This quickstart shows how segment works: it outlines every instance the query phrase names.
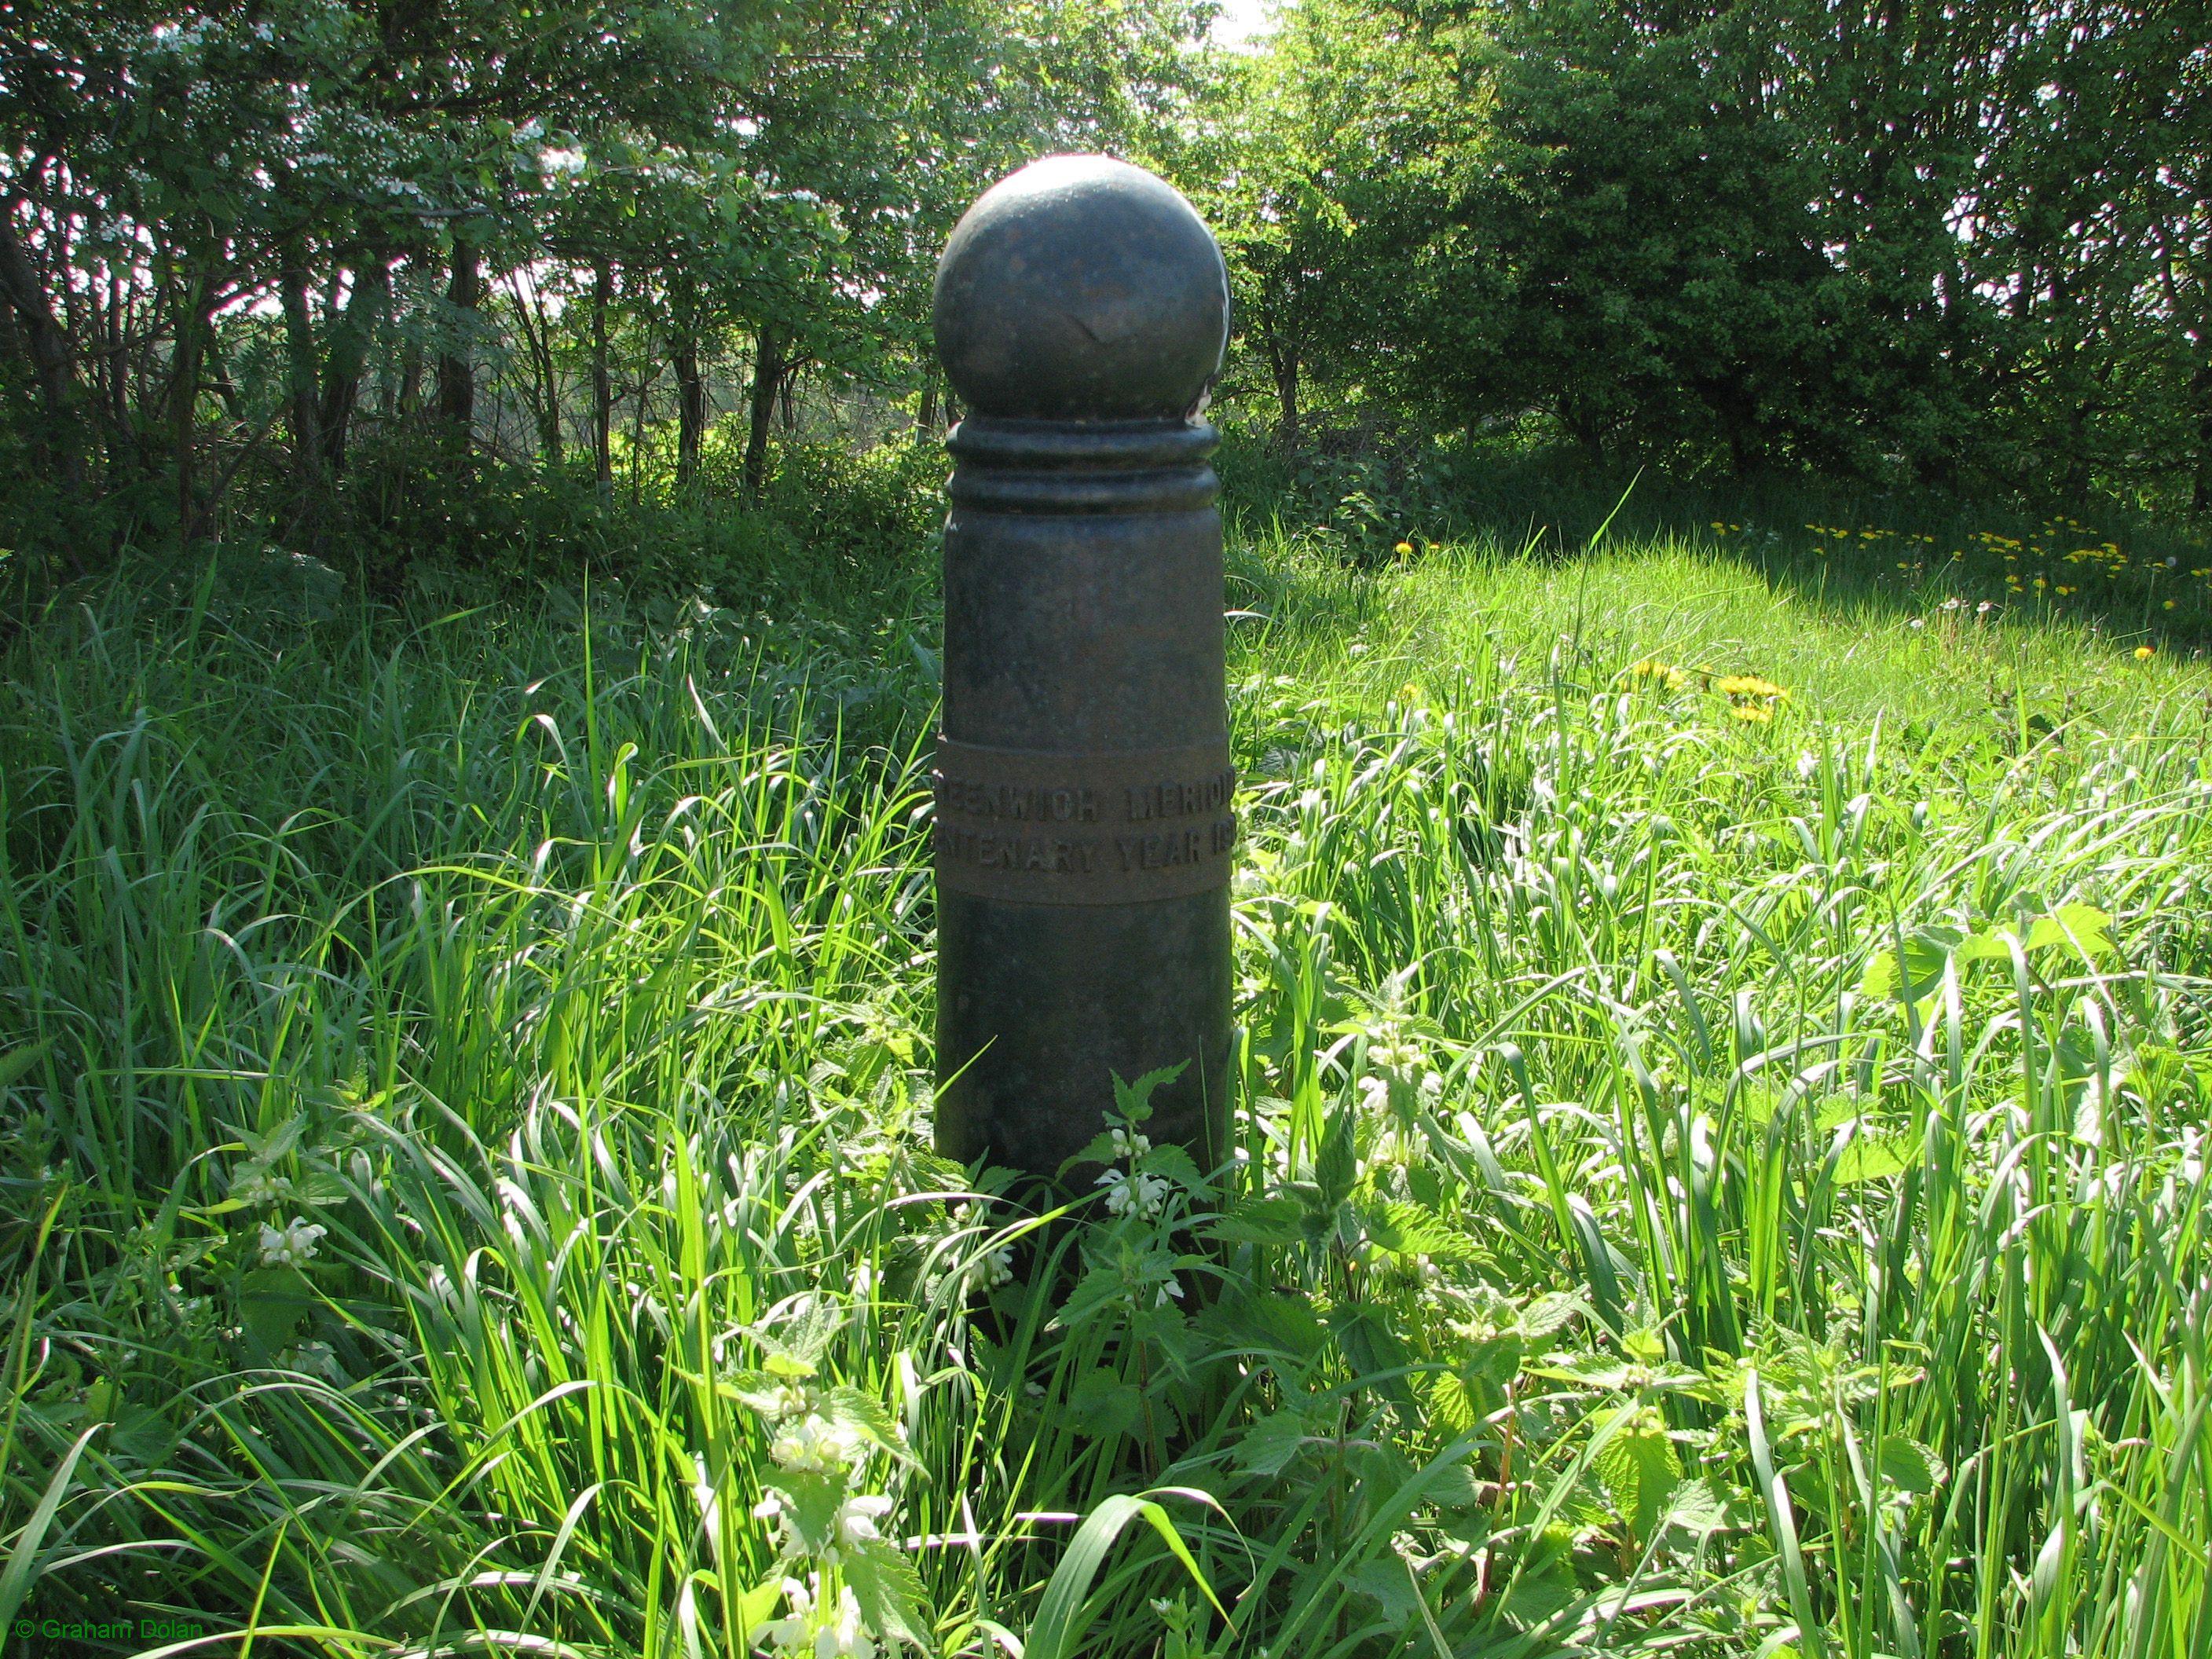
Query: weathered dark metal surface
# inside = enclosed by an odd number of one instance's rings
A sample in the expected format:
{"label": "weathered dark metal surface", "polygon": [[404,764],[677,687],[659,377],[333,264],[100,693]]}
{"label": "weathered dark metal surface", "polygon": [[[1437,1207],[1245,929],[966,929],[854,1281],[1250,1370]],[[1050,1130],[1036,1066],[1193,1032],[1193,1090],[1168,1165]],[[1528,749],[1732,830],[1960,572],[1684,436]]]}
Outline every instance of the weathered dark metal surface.
{"label": "weathered dark metal surface", "polygon": [[1103,157],[1054,157],[1018,172],[982,197],[955,230],[938,272],[934,325],[949,379],[972,411],[949,440],[956,464],[946,533],[944,721],[937,771],[939,1147],[1047,1176],[1098,1133],[1112,1081],[1188,1060],[1182,1078],[1154,1096],[1153,1138],[1182,1141],[1208,1167],[1225,1152],[1231,1036],[1228,881],[1236,834],[1224,708],[1222,553],[1211,456],[1217,436],[1195,416],[1220,361],[1227,328],[1226,274],[1210,233],[1180,195],[1151,174]]}

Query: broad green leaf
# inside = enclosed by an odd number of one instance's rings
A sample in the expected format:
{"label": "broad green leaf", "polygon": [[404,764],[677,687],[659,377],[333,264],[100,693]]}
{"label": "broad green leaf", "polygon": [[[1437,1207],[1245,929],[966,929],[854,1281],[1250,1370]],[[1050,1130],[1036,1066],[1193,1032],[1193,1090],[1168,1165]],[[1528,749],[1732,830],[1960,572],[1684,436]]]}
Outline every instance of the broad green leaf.
{"label": "broad green leaf", "polygon": [[1292,1198],[1249,1198],[1238,1203],[1228,1215],[1200,1230],[1204,1237],[1220,1242],[1277,1245],[1295,1245],[1305,1237],[1306,1206]]}
{"label": "broad green leaf", "polygon": [[912,1465],[916,1462],[897,1425],[879,1400],[852,1386],[843,1384],[827,1392],[823,1410],[830,1421],[857,1433],[897,1460]]}
{"label": "broad green leaf", "polygon": [[1402,1200],[1393,1200],[1376,1206],[1364,1207],[1362,1212],[1369,1237],[1380,1247],[1401,1255],[1424,1255],[1437,1261],[1464,1261],[1480,1255],[1474,1242],[1453,1229],[1443,1218],[1420,1206]]}
{"label": "broad green leaf", "polygon": [[1838,1187],[1852,1186],[1894,1176],[1910,1167],[1919,1152],[1916,1142],[1904,1136],[1869,1136],[1863,1133],[1855,1136],[1838,1156],[1834,1179]]}
{"label": "broad green leaf", "polygon": [[[1612,1508],[1628,1525],[1639,1545],[1650,1539],[1669,1498],[1683,1478],[1680,1463],[1661,1414],[1650,1406],[1619,1408],[1626,1419],[1595,1455],[1592,1469]],[[1593,1419],[1593,1431],[1610,1419],[1609,1413]]]}
{"label": "broad green leaf", "polygon": [[1136,1384],[1124,1380],[1110,1370],[1100,1369],[1086,1372],[1078,1378],[1067,1395],[1067,1424],[1075,1433],[1087,1438],[1102,1438],[1129,1430],[1139,1418],[1143,1395]]}
{"label": "broad green leaf", "polygon": [[927,1651],[933,1647],[933,1625],[924,1610],[927,1598],[917,1571],[904,1553],[886,1541],[867,1541],[843,1554],[842,1571],[860,1604],[864,1620],[878,1635]]}
{"label": "broad green leaf", "polygon": [[1930,1495],[1941,1487],[1948,1474],[1943,1462],[1932,1449],[1917,1442],[1893,1434],[1883,1438],[1877,1462],[1882,1480],[1892,1487],[1915,1496]]}
{"label": "broad green leaf", "polygon": [[1231,1465],[1265,1478],[1279,1474],[1303,1449],[1311,1432],[1311,1425],[1299,1412],[1287,1409],[1264,1417],[1248,1429],[1231,1451]]}
{"label": "broad green leaf", "polygon": [[2110,934],[2113,919],[2107,914],[2085,903],[2075,902],[2063,905],[2032,923],[2024,945],[2028,951],[2056,948],[2075,950],[2087,960],[2116,956],[2118,950]]}

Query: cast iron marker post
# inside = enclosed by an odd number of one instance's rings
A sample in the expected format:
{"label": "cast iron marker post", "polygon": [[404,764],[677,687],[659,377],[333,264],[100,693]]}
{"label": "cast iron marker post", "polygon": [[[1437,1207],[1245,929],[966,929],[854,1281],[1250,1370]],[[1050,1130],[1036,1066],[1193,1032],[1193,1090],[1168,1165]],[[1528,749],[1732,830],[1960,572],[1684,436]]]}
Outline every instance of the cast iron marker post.
{"label": "cast iron marker post", "polygon": [[1231,1042],[1230,874],[1236,836],[1224,696],[1224,574],[1212,428],[1197,418],[1226,344],[1229,294],[1218,246],[1190,204],[1153,174],[1100,156],[1054,156],[1020,169],[980,198],[954,230],[936,275],[933,319],[939,357],[969,413],[947,440],[955,461],[945,544],[944,695],[935,781],[935,859],[939,934],[937,1141],[942,1152],[1048,1176],[1101,1132],[1112,1080],[1188,1061],[1180,1079],[1156,1093],[1149,1134],[1188,1146],[1203,1169],[1225,1157]]}

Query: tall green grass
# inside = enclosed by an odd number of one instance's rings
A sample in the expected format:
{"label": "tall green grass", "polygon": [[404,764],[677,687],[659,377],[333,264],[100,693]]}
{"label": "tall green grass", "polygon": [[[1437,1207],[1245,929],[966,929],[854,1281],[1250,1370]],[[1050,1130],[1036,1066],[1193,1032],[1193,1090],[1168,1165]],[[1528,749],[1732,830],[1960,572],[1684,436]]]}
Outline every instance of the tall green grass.
{"label": "tall green grass", "polygon": [[[10,644],[0,717],[0,1247],[9,1260],[0,1622],[195,1621],[262,1651],[742,1653],[789,1607],[766,1492],[887,1497],[880,1551],[792,1522],[828,1600],[852,1583],[875,1631],[944,1654],[1316,1656],[1614,1653],[2185,1656],[2208,1649],[2205,1220],[2207,676],[2076,632],[1772,588],[1736,561],[1656,544],[1548,568],[1471,554],[1363,574],[1264,544],[1238,551],[1232,704],[1249,834],[1237,895],[1243,1091],[1237,1161],[1210,1182],[1159,1148],[1134,1158],[1151,1203],[1030,1216],[929,1152],[928,633],[899,616],[627,615],[617,605],[298,619],[111,599],[51,614]],[[805,1401],[848,1440],[818,1489],[775,1446]],[[137,1638],[73,1638],[72,1651],[144,1651]]]}

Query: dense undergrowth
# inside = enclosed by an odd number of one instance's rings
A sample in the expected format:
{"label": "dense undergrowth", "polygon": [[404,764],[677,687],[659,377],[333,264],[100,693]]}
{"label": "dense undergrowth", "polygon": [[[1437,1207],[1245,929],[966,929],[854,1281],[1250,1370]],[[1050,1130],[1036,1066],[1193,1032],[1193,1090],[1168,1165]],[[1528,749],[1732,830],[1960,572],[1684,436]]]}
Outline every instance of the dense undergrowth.
{"label": "dense undergrowth", "polygon": [[1048,1224],[928,1151],[931,918],[924,836],[933,640],[907,600],[857,586],[835,607],[586,601],[270,612],[217,577],[161,603],[97,597],[52,609],[10,642],[0,708],[0,1246],[9,1267],[0,1624],[145,1620],[259,1631],[253,1651],[862,1652],[909,1642],[940,1654],[1337,1656],[1613,1653],[2183,1656],[2212,1640],[2206,1597],[2205,883],[2212,864],[2204,674],[2075,625],[1796,580],[1728,553],[1653,543],[1558,566],[1431,549],[1379,571],[1280,539],[1237,552],[1231,699],[1249,836],[1237,892],[1243,1094],[1237,1160],[1213,1181],[1140,1142],[1142,1084],[1102,1194]]}

